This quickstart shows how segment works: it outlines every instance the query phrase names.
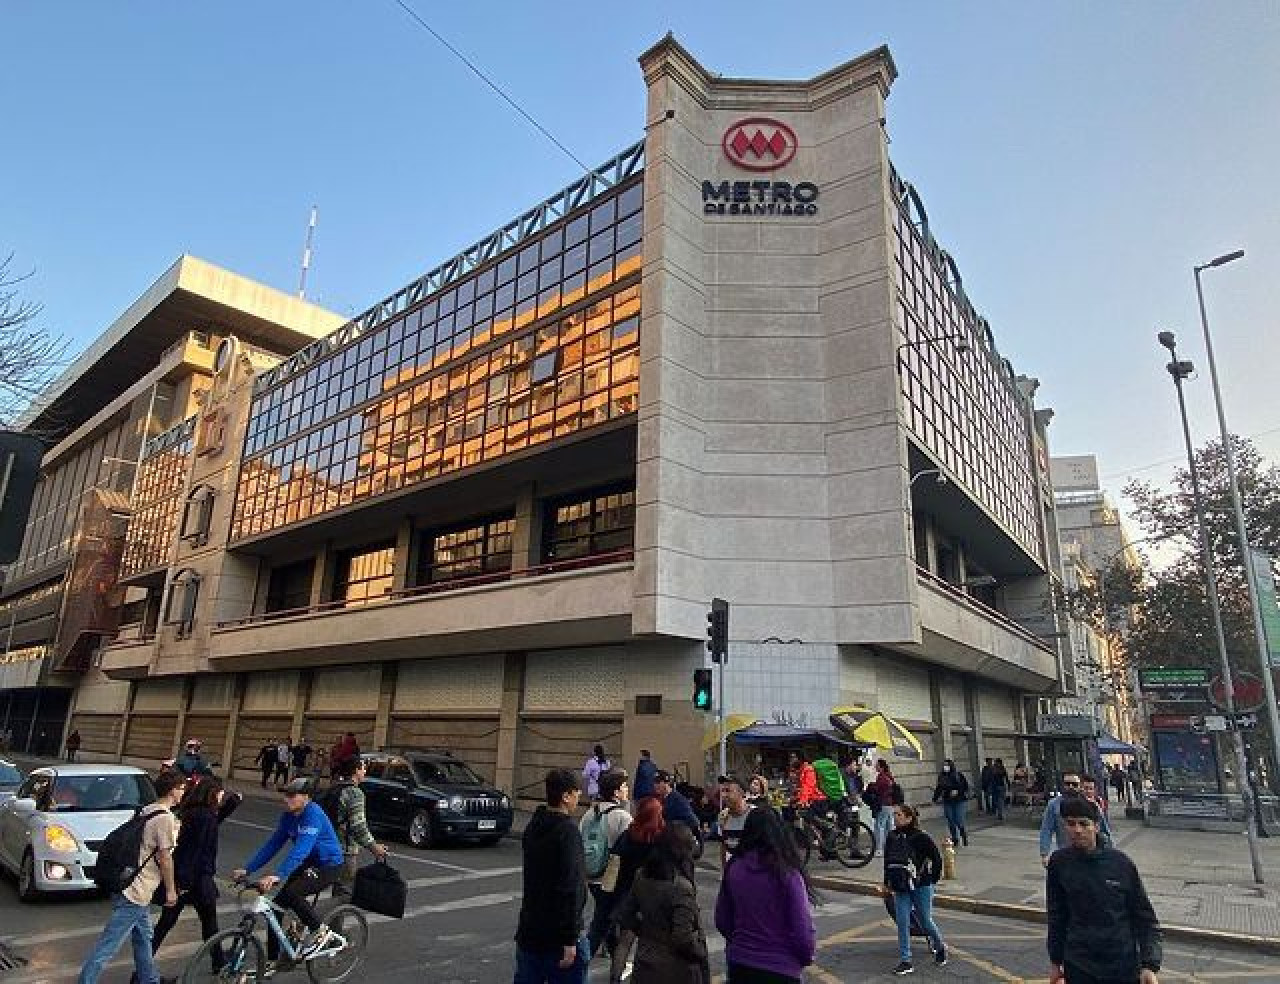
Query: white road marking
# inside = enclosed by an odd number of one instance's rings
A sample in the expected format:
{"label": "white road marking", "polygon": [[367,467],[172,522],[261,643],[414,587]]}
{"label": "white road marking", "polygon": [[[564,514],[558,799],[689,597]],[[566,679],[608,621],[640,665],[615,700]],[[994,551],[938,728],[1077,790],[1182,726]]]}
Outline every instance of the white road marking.
{"label": "white road marking", "polygon": [[[481,869],[468,868],[414,855],[409,855],[396,852],[388,852],[389,856],[406,862],[425,864],[461,873],[476,873],[485,870]],[[277,828],[273,825],[267,825],[250,821],[228,818],[224,823],[270,832]]]}

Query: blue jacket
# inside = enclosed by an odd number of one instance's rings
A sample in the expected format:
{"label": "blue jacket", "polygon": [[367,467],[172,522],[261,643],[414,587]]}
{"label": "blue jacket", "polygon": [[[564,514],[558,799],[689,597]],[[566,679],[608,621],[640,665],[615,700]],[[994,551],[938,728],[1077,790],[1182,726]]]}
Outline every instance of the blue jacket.
{"label": "blue jacket", "polygon": [[663,816],[667,826],[677,823],[684,823],[689,827],[696,841],[701,841],[701,824],[693,809],[689,800],[678,791],[673,789],[663,802]]}
{"label": "blue jacket", "polygon": [[655,762],[651,759],[640,759],[635,770],[634,782],[632,786],[632,797],[634,801],[654,794],[654,778],[658,770]]}
{"label": "blue jacket", "polygon": [[306,865],[321,867],[340,866],[344,861],[344,853],[329,818],[318,804],[312,801],[297,815],[287,811],[282,814],[276,829],[268,840],[246,864],[246,871],[252,873],[270,862],[287,841],[293,841],[293,847],[275,872],[282,880],[286,880],[298,869]]}
{"label": "blue jacket", "polygon": [[[1056,849],[1065,849],[1071,846],[1066,826],[1060,815],[1061,804],[1064,797],[1059,795],[1050,800],[1045,810],[1039,834],[1039,852],[1042,857],[1047,857],[1053,852],[1052,843],[1056,838]],[[1112,833],[1106,813],[1100,810],[1101,821],[1099,842],[1108,846],[1112,838]]]}

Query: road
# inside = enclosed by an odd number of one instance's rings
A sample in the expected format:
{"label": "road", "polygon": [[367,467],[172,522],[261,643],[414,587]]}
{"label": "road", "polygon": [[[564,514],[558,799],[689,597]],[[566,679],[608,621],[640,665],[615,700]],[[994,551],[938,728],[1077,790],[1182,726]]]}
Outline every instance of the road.
{"label": "road", "polygon": [[[457,847],[418,852],[402,844],[393,844],[393,862],[410,882],[409,910],[404,921],[373,920],[368,967],[356,980],[445,984],[508,984],[512,975],[513,933],[520,900],[520,845],[511,839],[493,848]],[[0,973],[0,984],[73,981],[107,914],[107,902],[91,896],[26,906],[19,903],[11,880],[0,881],[0,940],[29,962],[25,968]],[[917,947],[917,979],[995,982],[1046,980],[1043,927],[1026,923],[944,910],[938,919],[953,957],[946,968],[934,968],[924,949]],[[805,978],[814,983],[893,980],[890,970],[897,962],[896,935],[879,899],[829,893],[815,914],[820,938],[818,961]],[[1169,943],[1162,981],[1280,982],[1280,960],[1247,951]],[[275,821],[272,804],[249,800],[225,826],[220,857],[223,869],[230,870],[250,855]],[[194,913],[187,913],[158,956],[162,973],[175,975],[200,943]],[[714,871],[700,870],[698,886],[708,928],[719,878]],[[126,946],[103,978],[109,984],[125,984],[132,968]],[[709,928],[713,968],[721,982],[724,968],[722,940]],[[231,925],[236,911],[233,899],[223,898],[222,924]],[[608,980],[603,962],[593,967],[592,982]],[[306,980],[300,972],[280,979]]]}

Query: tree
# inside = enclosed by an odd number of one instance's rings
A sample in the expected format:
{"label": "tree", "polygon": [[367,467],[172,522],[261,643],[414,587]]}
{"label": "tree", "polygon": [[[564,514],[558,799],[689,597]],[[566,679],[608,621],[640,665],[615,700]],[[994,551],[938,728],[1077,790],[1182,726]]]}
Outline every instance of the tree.
{"label": "tree", "polygon": [[11,254],[0,261],[0,428],[11,428],[22,411],[35,400],[52,381],[64,363],[66,342],[52,335],[36,324],[42,306],[21,297],[18,288],[31,274],[13,274],[10,269],[13,258]]}

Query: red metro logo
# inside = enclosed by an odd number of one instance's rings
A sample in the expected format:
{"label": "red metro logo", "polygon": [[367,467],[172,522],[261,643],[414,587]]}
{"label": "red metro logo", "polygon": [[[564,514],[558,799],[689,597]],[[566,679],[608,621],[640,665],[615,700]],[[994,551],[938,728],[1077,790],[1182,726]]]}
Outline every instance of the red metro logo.
{"label": "red metro logo", "polygon": [[791,162],[798,150],[798,141],[794,132],[789,126],[775,119],[764,117],[754,117],[740,120],[729,126],[722,139],[722,147],[727,158],[735,165],[747,170],[763,172],[776,170]]}

